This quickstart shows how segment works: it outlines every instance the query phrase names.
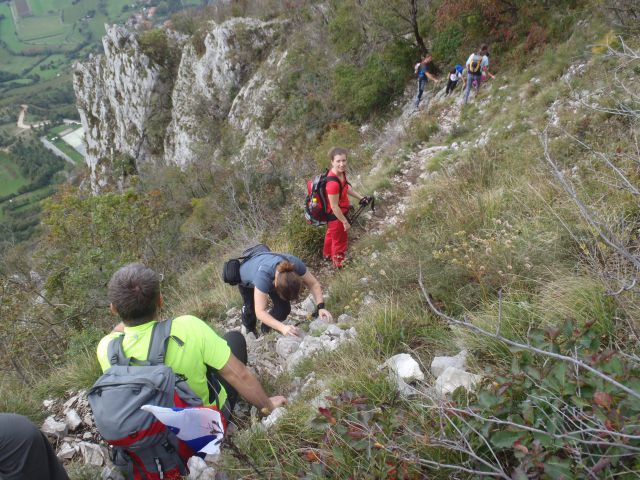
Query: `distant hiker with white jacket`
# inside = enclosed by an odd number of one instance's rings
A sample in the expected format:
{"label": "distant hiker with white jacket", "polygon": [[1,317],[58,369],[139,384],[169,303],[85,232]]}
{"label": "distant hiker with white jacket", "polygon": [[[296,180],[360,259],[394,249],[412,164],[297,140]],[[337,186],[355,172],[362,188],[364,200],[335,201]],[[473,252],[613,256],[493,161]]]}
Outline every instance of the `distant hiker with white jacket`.
{"label": "distant hiker with white jacket", "polygon": [[485,43],[478,51],[471,54],[466,63],[467,77],[467,81],[464,96],[464,103],[467,104],[471,88],[475,86],[477,95],[479,91],[482,79],[482,72],[483,68],[488,68],[489,64],[489,60],[487,55],[488,47]]}

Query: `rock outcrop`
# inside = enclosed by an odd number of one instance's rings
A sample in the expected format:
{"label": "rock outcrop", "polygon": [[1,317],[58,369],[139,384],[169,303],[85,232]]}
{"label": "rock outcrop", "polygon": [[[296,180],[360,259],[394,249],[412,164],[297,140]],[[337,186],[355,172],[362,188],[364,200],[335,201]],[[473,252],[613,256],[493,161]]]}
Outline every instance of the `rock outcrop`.
{"label": "rock outcrop", "polygon": [[221,133],[233,131],[239,140],[238,151],[234,158],[239,161],[267,155],[275,144],[277,136],[267,134],[281,104],[277,96],[277,73],[286,58],[286,50],[279,50],[277,41],[286,25],[279,21],[264,22],[256,19],[235,18],[221,24],[211,23],[202,41],[167,30],[158,30],[151,39],[145,36],[145,42],[122,26],[109,26],[103,39],[104,53],[74,66],[74,85],[79,113],[85,130],[86,160],[90,169],[92,188],[96,193],[108,184],[118,183],[135,171],[143,172],[158,165],[176,165],[182,168],[196,161],[215,161],[221,154]]}

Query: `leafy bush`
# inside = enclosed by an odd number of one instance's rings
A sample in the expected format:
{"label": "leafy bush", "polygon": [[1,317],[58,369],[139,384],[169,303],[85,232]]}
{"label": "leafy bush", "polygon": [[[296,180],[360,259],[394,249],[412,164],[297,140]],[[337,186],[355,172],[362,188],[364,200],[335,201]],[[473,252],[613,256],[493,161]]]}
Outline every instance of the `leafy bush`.
{"label": "leafy bush", "polygon": [[433,38],[432,49],[432,53],[434,57],[438,62],[442,62],[448,65],[453,65],[457,63],[462,63],[459,54],[459,49],[463,43],[464,33],[457,24],[451,24],[444,29],[436,33]]}
{"label": "leafy bush", "polygon": [[359,121],[363,121],[375,112],[383,111],[398,94],[402,93],[405,88],[409,66],[416,55],[415,50],[405,43],[396,42],[389,44],[380,52],[373,52],[361,66],[343,63],[339,64],[333,71],[333,78],[335,102],[342,107],[346,115]]}
{"label": "leafy bush", "polygon": [[[639,468],[637,453],[640,443],[638,428],[640,421],[640,369],[636,359],[632,359],[618,351],[610,350],[601,343],[600,335],[588,324],[583,328],[568,320],[559,328],[532,331],[529,337],[532,347],[566,356],[564,360],[534,353],[528,350],[515,353],[511,372],[481,390],[466,408],[457,409],[455,404],[442,412],[456,425],[448,433],[456,438],[464,437],[479,461],[469,460],[478,471],[500,471],[512,478],[610,478]],[[592,370],[572,364],[567,358],[581,362]],[[619,384],[603,379],[602,373]]]}

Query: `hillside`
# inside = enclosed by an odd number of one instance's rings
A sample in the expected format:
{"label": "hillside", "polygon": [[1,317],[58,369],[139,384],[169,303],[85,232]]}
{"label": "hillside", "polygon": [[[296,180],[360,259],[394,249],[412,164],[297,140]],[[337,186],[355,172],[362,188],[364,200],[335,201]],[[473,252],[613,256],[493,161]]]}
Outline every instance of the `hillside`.
{"label": "hillside", "polygon": [[[320,277],[338,326],[308,322],[308,300],[295,306],[291,320],[309,333],[301,341],[272,334],[248,338],[250,364],[270,392],[287,395],[291,404],[261,423],[244,403],[221,456],[195,478],[268,478],[636,478],[638,469],[640,396],[637,281],[637,176],[640,97],[634,78],[640,73],[640,41],[633,3],[617,2],[613,11],[591,2],[527,2],[506,13],[488,0],[481,13],[464,1],[444,1],[418,13],[418,24],[445,77],[449,64],[462,62],[479,41],[491,40],[492,79],[464,106],[459,89],[445,98],[444,83],[430,84],[419,109],[415,109],[414,59],[420,48],[417,37],[393,35],[407,28],[402,22],[379,23],[401,1],[313,4],[267,16],[195,25],[193,37],[162,35],[136,39],[115,28],[106,39],[115,46],[105,59],[78,66],[84,84],[76,85],[83,122],[93,121],[94,171],[92,187],[62,189],[44,208],[44,233],[37,251],[9,250],[3,260],[2,328],[0,411],[20,411],[40,421],[50,414],[61,420],[64,401],[82,414],[84,425],[66,443],[73,478],[97,478],[101,469],[81,464],[87,458],[78,443],[98,440],[75,393],[90,386],[99,374],[93,348],[114,321],[107,314],[104,286],[111,273],[124,262],[141,259],[161,271],[169,315],[190,312],[206,320],[219,332],[239,328],[240,295],[218,278],[221,262],[255,239],[302,257]],[[359,191],[376,194],[377,208],[354,226],[347,267],[336,272],[319,258],[323,232],[306,225],[300,213],[305,179],[326,165],[326,150],[337,144],[350,148],[350,180]],[[402,381],[389,365],[389,359],[402,352],[416,361]],[[141,134],[150,121],[163,144]],[[172,103],[159,106],[154,99],[170,90]],[[58,398],[45,413],[40,402],[47,398]],[[459,368],[444,376],[443,361]],[[157,52],[181,52],[168,60]],[[255,148],[245,138],[265,139]],[[256,31],[265,43],[255,46]],[[224,48],[232,37],[236,49]]]}

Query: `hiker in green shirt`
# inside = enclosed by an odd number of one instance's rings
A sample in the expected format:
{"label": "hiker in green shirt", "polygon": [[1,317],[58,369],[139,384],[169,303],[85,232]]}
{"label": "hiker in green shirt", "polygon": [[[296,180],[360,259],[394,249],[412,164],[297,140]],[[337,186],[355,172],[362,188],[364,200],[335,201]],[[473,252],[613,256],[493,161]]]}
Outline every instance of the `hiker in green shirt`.
{"label": "hiker in green shirt", "polygon": [[[173,319],[164,363],[173,369],[175,373],[184,376],[191,389],[202,399],[204,405],[217,404],[228,419],[239,394],[265,414],[277,407],[286,404],[286,398],[281,396],[268,397],[258,380],[246,367],[247,358],[246,343],[241,333],[236,331],[229,332],[221,338],[205,323],[195,316],[183,315]],[[108,294],[111,312],[122,319],[122,323],[100,341],[97,350],[97,355],[102,371],[111,367],[107,352],[109,343],[119,335],[125,335],[122,344],[125,355],[142,361],[147,359],[152,330],[164,301],[160,289],[159,277],[156,272],[138,262],[121,267],[112,277],[108,285]]]}

